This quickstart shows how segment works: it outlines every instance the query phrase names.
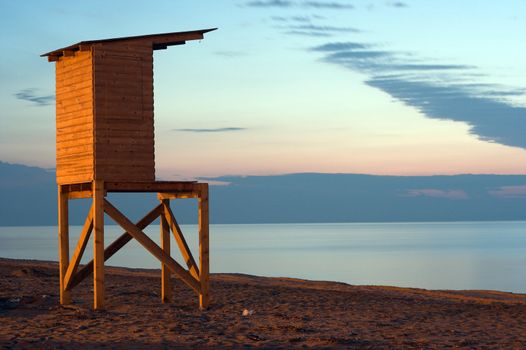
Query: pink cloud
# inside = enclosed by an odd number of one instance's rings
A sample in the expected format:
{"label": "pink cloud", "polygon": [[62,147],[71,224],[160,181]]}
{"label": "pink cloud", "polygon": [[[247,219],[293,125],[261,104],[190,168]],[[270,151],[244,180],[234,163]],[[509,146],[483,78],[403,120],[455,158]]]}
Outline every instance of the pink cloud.
{"label": "pink cloud", "polygon": [[455,199],[453,200],[464,199],[468,199],[469,197],[465,191],[461,190],[450,190],[428,189],[412,189],[407,191],[407,196],[415,197],[420,196],[424,196],[438,198]]}
{"label": "pink cloud", "polygon": [[517,186],[502,186],[495,190],[491,190],[490,189],[489,194],[497,197],[516,198],[526,197],[526,185],[519,185]]}

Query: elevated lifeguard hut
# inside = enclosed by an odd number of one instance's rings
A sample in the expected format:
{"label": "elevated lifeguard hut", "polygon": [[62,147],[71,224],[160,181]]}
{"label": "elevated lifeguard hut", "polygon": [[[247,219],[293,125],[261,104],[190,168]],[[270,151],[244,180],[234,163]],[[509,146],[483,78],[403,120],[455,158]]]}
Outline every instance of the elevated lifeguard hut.
{"label": "elevated lifeguard hut", "polygon": [[[162,299],[166,303],[173,298],[169,275],[174,274],[198,294],[200,308],[206,308],[209,302],[208,183],[155,181],[154,142],[153,51],[183,44],[187,41],[203,39],[204,34],[215,29],[202,30],[85,41],[43,54],[51,62],[56,62],[56,171],[58,187],[60,291],[60,302],[65,305],[71,302],[70,290],[93,272],[94,294],[94,309],[104,308],[104,262],[131,240],[135,239],[161,261]],[[170,206],[170,200],[177,198],[198,198],[199,254],[199,266],[195,261]],[[105,198],[108,192],[157,192],[160,204],[134,224]],[[92,203],[73,256],[69,258],[69,236],[68,207],[69,199],[92,198]],[[126,231],[117,240],[105,247],[104,238],[104,216],[105,212]],[[150,239],[142,230],[160,216],[161,247]],[[94,245],[93,260],[79,269],[79,264],[92,231],[94,232]],[[188,267],[184,268],[170,256],[170,230]]]}

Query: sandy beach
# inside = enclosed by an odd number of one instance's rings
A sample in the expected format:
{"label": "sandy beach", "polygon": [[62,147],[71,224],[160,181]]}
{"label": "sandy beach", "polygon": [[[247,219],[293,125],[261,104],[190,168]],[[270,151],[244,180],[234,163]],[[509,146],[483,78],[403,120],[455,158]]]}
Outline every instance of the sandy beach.
{"label": "sandy beach", "polygon": [[212,305],[207,311],[200,311],[197,306],[197,296],[175,279],[175,301],[169,305],[160,303],[160,271],[122,268],[107,268],[106,288],[108,308],[104,311],[96,312],[91,309],[92,299],[91,280],[84,281],[73,292],[73,304],[63,307],[58,303],[58,265],[52,262],[0,259],[0,347],[5,348],[61,348],[65,349],[104,348],[186,349],[241,348],[406,349],[526,349],[526,295],[489,291],[439,291],[377,286],[356,286],[333,282],[310,281],[286,278],[270,278],[231,274],[212,274],[211,279]]}

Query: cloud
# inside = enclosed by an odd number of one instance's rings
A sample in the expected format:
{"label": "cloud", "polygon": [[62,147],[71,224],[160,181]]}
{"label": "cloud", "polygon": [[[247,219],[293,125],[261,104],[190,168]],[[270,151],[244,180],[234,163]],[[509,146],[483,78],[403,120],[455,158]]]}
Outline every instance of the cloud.
{"label": "cloud", "polygon": [[29,88],[31,89],[25,89],[18,92],[13,95],[17,98],[17,99],[34,103],[37,106],[46,106],[51,105],[54,100],[55,100],[55,96],[53,95],[49,95],[39,96],[35,94],[36,89]]}
{"label": "cloud", "polygon": [[397,77],[381,77],[369,79],[366,83],[386,92],[396,99],[416,108],[427,116],[433,118],[466,122],[471,127],[470,132],[483,140],[517,147],[526,148],[526,108],[511,106],[503,102],[486,97],[473,96],[473,91],[467,90],[461,86],[456,86],[449,84],[433,84],[428,82],[412,81]]}
{"label": "cloud", "polygon": [[409,64],[397,64],[387,65],[388,68],[395,70],[415,70],[419,71],[432,70],[436,71],[453,70],[464,70],[473,69],[477,67],[466,65],[444,64],[413,64]]}
{"label": "cloud", "polygon": [[314,19],[324,19],[324,17],[322,16],[317,15],[314,15],[310,16],[292,16],[288,17],[284,16],[273,16],[270,18],[274,21],[279,22],[290,22],[305,23],[309,23]]}
{"label": "cloud", "polygon": [[326,57],[326,61],[344,63],[352,66],[354,64],[359,60],[366,60],[366,64],[367,63],[374,67],[378,65],[371,59],[375,59],[390,56],[390,53],[385,51],[367,50],[350,50],[346,51],[333,52]]}
{"label": "cloud", "polygon": [[191,128],[173,129],[173,131],[183,132],[204,133],[226,132],[231,132],[248,130],[246,128],[236,127],[225,127],[223,128]]}
{"label": "cloud", "polygon": [[328,37],[338,33],[357,33],[361,30],[351,27],[325,26],[310,24],[304,24],[300,25],[292,25],[281,27],[288,30],[284,34],[301,35],[317,37]]}
{"label": "cloud", "polygon": [[[483,95],[488,96],[496,96],[500,97],[507,96],[522,96],[526,94],[526,89],[516,89],[514,90],[507,90],[505,91],[501,90],[485,91],[484,90]],[[495,86],[493,85],[485,85],[490,88],[495,88]],[[480,84],[476,86],[483,86]]]}
{"label": "cloud", "polygon": [[361,32],[360,30],[352,27],[348,27],[328,26],[324,26],[309,24],[306,24],[302,25],[296,25],[288,27],[291,29],[300,30],[306,30],[324,32],[330,32],[351,33],[356,33]]}
{"label": "cloud", "polygon": [[294,5],[294,2],[286,0],[257,0],[255,1],[250,1],[246,3],[246,6],[253,7],[290,7]]}
{"label": "cloud", "polygon": [[417,197],[422,196],[427,197],[440,198],[457,200],[462,199],[468,199],[469,197],[465,191],[461,190],[450,190],[428,189],[411,189],[406,191],[406,196],[413,197]]}
{"label": "cloud", "polygon": [[489,194],[496,197],[511,198],[525,198],[526,196],[526,185],[519,185],[517,186],[502,186],[495,190],[491,190],[490,189]]}
{"label": "cloud", "polygon": [[407,53],[374,49],[375,45],[353,42],[333,42],[311,48],[312,51],[327,52],[323,60],[330,63],[334,63],[346,66],[347,68],[367,71],[372,74],[378,74],[379,72],[422,71],[437,71],[460,70],[467,70],[475,68],[474,66],[451,64],[436,64],[424,63],[417,59],[412,61],[408,61],[407,57],[412,57],[412,55]]}
{"label": "cloud", "polygon": [[253,0],[245,3],[245,6],[251,7],[268,8],[284,8],[299,7],[317,9],[330,9],[341,10],[354,9],[353,5],[347,2],[335,1],[300,1],[278,0]]}
{"label": "cloud", "polygon": [[336,51],[336,52],[348,50],[363,49],[369,48],[370,46],[371,45],[361,43],[351,42],[336,42],[332,43],[329,43],[319,46],[312,48],[313,51],[322,51],[322,52],[326,51],[331,52]]}
{"label": "cloud", "polygon": [[394,98],[417,109],[428,117],[465,122],[471,127],[470,132],[483,140],[526,149],[526,108],[512,105],[505,102],[504,98],[508,96],[521,96],[522,90],[504,88],[489,84],[462,84],[463,78],[473,79],[477,74],[475,66],[427,62],[409,53],[375,49],[374,45],[351,42],[330,42],[313,48],[309,50],[323,53],[322,61],[343,66],[369,75],[366,84],[386,92]]}
{"label": "cloud", "polygon": [[353,5],[347,3],[337,2],[314,1],[306,1],[302,4],[305,8],[306,7],[321,9],[354,9]]}
{"label": "cloud", "polygon": [[405,3],[400,1],[396,1],[394,2],[390,2],[388,5],[392,7],[399,8],[406,8],[409,6]]}

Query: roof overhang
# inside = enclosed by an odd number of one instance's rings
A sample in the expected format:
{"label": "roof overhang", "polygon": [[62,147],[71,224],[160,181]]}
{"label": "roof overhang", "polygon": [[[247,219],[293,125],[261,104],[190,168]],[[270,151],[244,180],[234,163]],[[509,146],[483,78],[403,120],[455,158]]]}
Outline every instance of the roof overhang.
{"label": "roof overhang", "polygon": [[81,41],[81,42],[40,55],[43,57],[48,57],[48,61],[55,61],[62,56],[71,56],[76,51],[83,51],[88,49],[94,44],[101,43],[124,42],[145,42],[151,44],[153,50],[166,49],[168,46],[185,44],[188,40],[199,40],[203,39],[205,33],[216,30],[218,28],[213,28],[209,29],[205,29],[192,31],[176,32],[135,36],[113,38],[98,40]]}

